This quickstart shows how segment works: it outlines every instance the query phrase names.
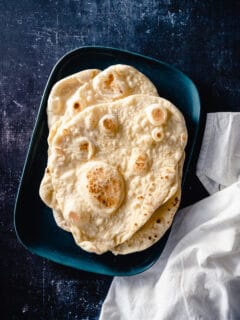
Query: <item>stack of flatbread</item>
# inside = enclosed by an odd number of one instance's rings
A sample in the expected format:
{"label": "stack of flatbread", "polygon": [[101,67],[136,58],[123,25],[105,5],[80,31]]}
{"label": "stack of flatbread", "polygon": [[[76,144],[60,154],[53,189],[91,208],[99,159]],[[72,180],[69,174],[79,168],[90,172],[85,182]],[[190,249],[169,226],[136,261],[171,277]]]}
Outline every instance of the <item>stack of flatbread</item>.
{"label": "stack of flatbread", "polygon": [[187,132],[184,118],[180,111],[169,101],[158,96],[156,88],[148,78],[133,67],[119,64],[111,66],[102,71],[93,69],[79,72],[61,80],[54,85],[49,96],[47,109],[49,132],[48,142],[49,146],[47,167],[40,186],[40,197],[52,210],[57,225],[72,234],[77,245],[87,251],[99,254],[109,251],[115,254],[126,254],[143,250],[157,242],[164,234],[171,224],[180,202],[182,171],[187,140]]}

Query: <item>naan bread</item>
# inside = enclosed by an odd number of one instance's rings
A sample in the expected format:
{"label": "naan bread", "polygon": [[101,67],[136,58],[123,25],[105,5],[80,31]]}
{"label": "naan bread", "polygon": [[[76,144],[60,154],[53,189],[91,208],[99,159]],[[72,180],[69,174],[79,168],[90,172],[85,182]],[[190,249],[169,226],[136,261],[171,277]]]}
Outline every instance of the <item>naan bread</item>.
{"label": "naan bread", "polygon": [[149,220],[129,239],[111,250],[115,255],[122,254],[127,254],[144,250],[148,248],[157,242],[165,233],[171,225],[174,218],[176,212],[179,206],[181,197],[181,186],[182,172],[184,160],[185,156],[184,155],[179,164],[178,170],[179,179],[177,192],[165,203],[153,213]]}
{"label": "naan bread", "polygon": [[88,82],[77,91],[67,103],[67,114],[70,118],[75,115],[87,107],[91,105],[95,105],[101,103],[108,102],[112,102],[126,97],[135,94],[146,94],[154,96],[158,96],[157,90],[151,81],[144,75],[132,66],[120,64],[118,64],[109,67],[97,75],[95,78]]}
{"label": "naan bread", "polygon": [[[112,65],[99,74],[99,70],[86,70],[59,81],[53,88],[49,97],[48,104],[48,120],[51,130],[48,137],[49,149],[49,158],[51,155],[51,147],[52,141],[57,131],[61,124],[65,123],[84,109],[89,106],[98,104],[102,102],[110,102],[133,94],[142,93],[158,96],[157,90],[150,80],[140,72],[131,66],[125,65]],[[40,186],[40,196],[44,203],[54,210],[54,216],[57,217],[57,223],[61,228],[62,224],[67,232],[68,230],[67,224],[61,216],[61,211],[58,206],[52,184],[51,173],[47,167]]]}
{"label": "naan bread", "polygon": [[[52,123],[54,122],[49,135],[48,140],[49,145],[50,145],[59,127],[87,107],[106,102],[112,102],[134,94],[146,94],[154,96],[159,96],[156,88],[148,78],[132,66],[119,64],[111,66],[99,73],[99,71],[94,69],[92,70],[85,70],[84,77],[86,81],[82,81],[81,84],[75,92],[70,92],[68,88],[68,77],[64,83],[63,80],[56,84],[57,88],[53,90],[50,95],[48,105],[48,118],[50,117]],[[64,117],[62,117],[63,113],[58,114],[59,119],[51,117],[52,110],[60,110],[64,113]],[[61,99],[61,92],[63,92],[63,96]],[[70,93],[67,96],[64,92]]]}
{"label": "naan bread", "polygon": [[134,95],[115,102],[90,107],[59,128],[53,140],[49,167],[52,177],[52,181],[59,207],[63,214],[64,218],[69,224],[72,233],[77,244],[87,251],[101,253],[108,251],[127,240],[146,223],[156,209],[162,205],[176,193],[178,186],[178,164],[183,154],[187,138],[187,133],[184,118],[178,109],[168,101],[162,98],[144,95]]}

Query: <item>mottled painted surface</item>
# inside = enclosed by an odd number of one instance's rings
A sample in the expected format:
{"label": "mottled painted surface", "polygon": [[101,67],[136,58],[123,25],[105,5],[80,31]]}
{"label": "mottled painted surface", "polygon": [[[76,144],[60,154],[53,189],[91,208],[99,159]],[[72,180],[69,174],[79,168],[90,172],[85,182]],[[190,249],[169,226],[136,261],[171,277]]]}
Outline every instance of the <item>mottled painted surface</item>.
{"label": "mottled painted surface", "polygon": [[[169,0],[157,1],[113,1],[107,0],[91,1],[67,1],[0,0],[0,96],[1,105],[0,122],[1,137],[0,170],[0,213],[1,254],[0,271],[0,309],[1,319],[96,319],[112,278],[76,271],[53,263],[31,254],[17,242],[13,225],[13,207],[17,189],[26,153],[44,86],[53,65],[67,51],[83,45],[106,45],[136,51],[171,63],[185,72],[193,79],[199,89],[204,111],[240,111],[240,81],[239,77],[240,63],[240,26],[239,22],[240,8],[240,1],[173,1]],[[188,183],[184,204],[189,204],[207,195],[195,177],[193,167]]]}

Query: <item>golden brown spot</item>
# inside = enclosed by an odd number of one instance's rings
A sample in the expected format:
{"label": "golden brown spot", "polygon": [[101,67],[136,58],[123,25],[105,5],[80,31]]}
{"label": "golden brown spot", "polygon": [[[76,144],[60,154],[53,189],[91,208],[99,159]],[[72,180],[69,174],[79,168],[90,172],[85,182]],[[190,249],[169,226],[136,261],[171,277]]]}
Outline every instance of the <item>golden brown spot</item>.
{"label": "golden brown spot", "polygon": [[118,125],[116,118],[112,115],[110,114],[106,114],[101,118],[100,122],[100,126],[103,130],[105,133],[109,134],[113,134],[117,131]]}
{"label": "golden brown spot", "polygon": [[146,154],[142,154],[144,155],[140,155],[136,158],[135,162],[134,167],[137,172],[145,172],[148,168],[148,158]]}
{"label": "golden brown spot", "polygon": [[93,70],[95,71],[92,71],[92,78],[94,78],[99,72],[97,70]]}
{"label": "golden brown spot", "polygon": [[80,108],[80,103],[76,102],[75,102],[73,106],[73,107],[75,110],[79,110]]}
{"label": "golden brown spot", "polygon": [[179,200],[178,197],[175,197],[175,201],[177,202]]}
{"label": "golden brown spot", "polygon": [[136,226],[138,226],[138,224],[136,223],[133,224]]}
{"label": "golden brown spot", "polygon": [[104,81],[104,83],[106,87],[110,86],[114,79],[114,78],[113,74],[109,74],[108,79]]}
{"label": "golden brown spot", "polygon": [[103,120],[103,125],[106,129],[110,131],[114,131],[116,127],[116,126],[113,120],[108,118],[107,118]]}
{"label": "golden brown spot", "polygon": [[184,134],[182,134],[181,137],[181,142],[184,143],[186,142],[187,138],[188,137]]}
{"label": "golden brown spot", "polygon": [[48,167],[46,170],[47,173],[50,173],[50,169]]}
{"label": "golden brown spot", "polygon": [[104,167],[98,167],[91,170],[87,173],[87,177],[88,183],[87,187],[89,191],[93,196],[100,203],[104,206],[108,208],[112,208],[117,206],[119,202],[120,196],[122,189],[121,180],[113,174],[109,173]]}
{"label": "golden brown spot", "polygon": [[111,82],[112,82],[114,78],[113,74],[110,74],[108,78],[108,81]]}
{"label": "golden brown spot", "polygon": [[122,91],[121,87],[118,86],[118,89],[121,94],[123,93],[123,89]]}
{"label": "golden brown spot", "polygon": [[164,121],[164,114],[162,110],[163,109],[158,108],[154,108],[152,111],[152,115],[154,119],[154,120],[159,122]]}
{"label": "golden brown spot", "polygon": [[89,144],[86,142],[81,144],[80,145],[79,147],[80,151],[87,152],[89,147]]}
{"label": "golden brown spot", "polygon": [[137,199],[142,200],[145,198],[142,196],[137,196]]}
{"label": "golden brown spot", "polygon": [[92,142],[85,137],[81,137],[78,141],[78,148],[79,152],[77,153],[76,151],[75,155],[76,159],[78,159],[82,161],[85,161],[91,159],[95,152],[96,151],[95,146]]}
{"label": "golden brown spot", "polygon": [[79,220],[78,214],[76,212],[70,211],[69,214],[69,218],[73,221],[71,222],[77,223]]}
{"label": "golden brown spot", "polygon": [[57,136],[55,142],[57,144],[62,144],[63,140],[63,138],[60,134],[60,136]]}
{"label": "golden brown spot", "polygon": [[168,179],[170,177],[166,176],[165,175],[165,179]]}

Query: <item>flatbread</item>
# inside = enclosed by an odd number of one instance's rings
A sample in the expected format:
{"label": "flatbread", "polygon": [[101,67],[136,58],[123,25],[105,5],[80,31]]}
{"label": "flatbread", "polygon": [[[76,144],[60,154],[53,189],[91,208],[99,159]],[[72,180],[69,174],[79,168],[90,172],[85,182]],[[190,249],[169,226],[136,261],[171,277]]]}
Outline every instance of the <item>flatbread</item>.
{"label": "flatbread", "polygon": [[127,240],[146,223],[156,209],[176,193],[178,186],[178,164],[183,154],[187,138],[187,132],[184,119],[180,111],[168,101],[162,98],[144,95],[134,95],[115,102],[90,107],[59,128],[53,140],[50,170],[57,201],[65,220],[68,221],[76,243],[89,252],[103,253]]}
{"label": "flatbread", "polygon": [[100,73],[94,78],[76,91],[72,98],[67,101],[67,110],[66,114],[70,117],[72,117],[87,107],[93,105],[106,102],[112,102],[134,94],[146,94],[155,96],[159,96],[157,90],[153,83],[143,74],[133,67],[128,65],[118,64],[109,67]]}
{"label": "flatbread", "polygon": [[127,254],[144,250],[148,248],[154,244],[162,238],[171,225],[178,208],[180,204],[181,194],[181,186],[182,172],[185,155],[183,157],[180,161],[178,170],[179,178],[179,182],[177,191],[170,199],[154,212],[148,221],[129,239],[111,250],[113,254],[117,255],[120,254]]}
{"label": "flatbread", "polygon": [[[102,72],[96,69],[85,70],[64,79],[55,84],[49,96],[47,109],[49,128],[51,128],[48,139],[49,147],[49,158],[51,155],[51,147],[52,141],[59,127],[71,119],[88,106],[98,104],[102,102],[111,102],[116,100],[133,94],[142,93],[158,96],[157,90],[151,81],[144,75],[136,69],[131,66],[118,64],[109,67]],[[58,226],[64,226],[64,230],[69,231],[67,224],[61,216],[61,211],[58,206],[52,184],[51,174],[47,166],[40,187],[40,196],[44,203],[54,210],[54,215],[57,219]]]}

